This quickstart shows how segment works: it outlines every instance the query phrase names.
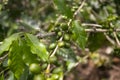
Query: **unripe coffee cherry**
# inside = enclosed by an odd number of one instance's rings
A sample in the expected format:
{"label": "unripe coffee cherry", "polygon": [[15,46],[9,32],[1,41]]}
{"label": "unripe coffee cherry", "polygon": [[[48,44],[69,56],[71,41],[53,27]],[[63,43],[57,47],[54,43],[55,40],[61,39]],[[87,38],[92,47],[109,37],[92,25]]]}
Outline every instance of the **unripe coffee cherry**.
{"label": "unripe coffee cherry", "polygon": [[60,41],[59,43],[58,41],[58,46],[61,47],[63,47],[65,45],[64,41]]}
{"label": "unripe coffee cherry", "polygon": [[62,32],[60,30],[57,34],[58,36],[62,36]]}
{"label": "unripe coffee cherry", "polygon": [[49,63],[53,63],[57,61],[57,57],[55,56],[51,57],[50,57],[49,61],[51,62]]}
{"label": "unripe coffee cherry", "polygon": [[52,43],[51,45],[50,43],[49,49],[54,49],[56,47],[56,43]]}
{"label": "unripe coffee cherry", "polygon": [[70,38],[69,34],[64,34],[64,39],[65,41],[69,41],[70,39]]}
{"label": "unripe coffee cherry", "polygon": [[36,74],[40,73],[41,68],[40,68],[39,64],[35,63],[33,63],[29,66],[29,70],[33,73]]}

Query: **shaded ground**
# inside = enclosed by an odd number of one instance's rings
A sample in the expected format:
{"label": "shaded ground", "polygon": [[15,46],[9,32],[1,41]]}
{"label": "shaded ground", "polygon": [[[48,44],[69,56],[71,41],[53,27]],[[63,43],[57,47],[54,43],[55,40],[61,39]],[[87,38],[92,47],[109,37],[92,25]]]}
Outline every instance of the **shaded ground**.
{"label": "shaded ground", "polygon": [[69,74],[65,79],[66,80],[120,80],[120,62],[115,65],[110,67],[108,66],[102,66],[98,68],[96,68],[92,62],[93,61],[88,61],[90,62],[86,65],[81,65],[79,64],[74,70],[74,72]]}
{"label": "shaded ground", "polygon": [[[100,66],[99,67],[95,65],[94,61],[88,58],[87,60],[88,60],[86,64],[81,64],[81,63],[74,68],[65,78],[64,80],[120,80],[120,58],[118,57],[111,57],[112,58],[108,60],[111,61],[107,64]],[[111,56],[106,56],[106,54],[103,55],[107,57],[105,58],[111,58],[109,57]],[[102,52],[104,52],[103,49]],[[101,52],[100,54],[102,54]]]}

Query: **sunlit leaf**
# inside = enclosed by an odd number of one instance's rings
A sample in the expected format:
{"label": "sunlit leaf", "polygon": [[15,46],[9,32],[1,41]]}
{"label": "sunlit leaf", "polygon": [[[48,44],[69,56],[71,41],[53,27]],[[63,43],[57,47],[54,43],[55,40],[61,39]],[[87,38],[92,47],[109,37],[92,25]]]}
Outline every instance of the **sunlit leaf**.
{"label": "sunlit leaf", "polygon": [[37,57],[34,53],[33,55],[32,53],[29,46],[26,45],[26,41],[24,40],[22,40],[23,44],[22,49],[23,53],[22,58],[25,63],[25,64],[30,65],[32,63],[38,62],[37,61]]}
{"label": "sunlit leaf", "polygon": [[25,38],[26,36],[26,39],[27,45],[30,46],[31,50],[32,53],[38,55],[40,58],[41,59],[44,61],[47,61],[48,59],[48,53],[44,44],[39,42],[39,41],[34,35],[30,34],[26,34]]}
{"label": "sunlit leaf", "polygon": [[63,80],[64,75],[63,72],[60,72],[59,75],[59,79],[57,80]]}
{"label": "sunlit leaf", "polygon": [[8,80],[15,80],[14,77],[15,79],[14,74],[14,73],[10,71],[8,72],[9,74]]}
{"label": "sunlit leaf", "polygon": [[13,35],[9,37],[4,40],[2,45],[0,45],[0,54],[1,56],[4,51],[8,51],[10,46],[14,40],[16,40],[18,37],[19,33],[15,33],[17,34],[13,34]]}
{"label": "sunlit leaf", "polygon": [[69,71],[76,66],[76,62],[71,60],[69,60],[66,62],[67,68],[68,72]]}
{"label": "sunlit leaf", "polygon": [[80,48],[84,49],[86,45],[87,39],[87,35],[84,29],[84,27],[80,26],[78,22],[79,21],[74,21],[72,25],[72,27],[73,37],[72,37],[76,42],[79,46]]}
{"label": "sunlit leaf", "polygon": [[65,58],[63,59],[67,61],[69,59],[73,60],[74,61],[78,60],[76,59],[76,55],[74,53],[72,49],[70,49],[60,48],[57,52],[57,54]]}
{"label": "sunlit leaf", "polygon": [[23,53],[22,52],[22,48],[21,43],[17,40],[13,42],[10,49],[9,58],[9,64],[8,62],[9,67],[12,71],[17,79],[19,79],[24,70],[25,66],[24,61],[23,63],[22,57]]}
{"label": "sunlit leaf", "polygon": [[4,75],[0,75],[0,80],[4,80]]}

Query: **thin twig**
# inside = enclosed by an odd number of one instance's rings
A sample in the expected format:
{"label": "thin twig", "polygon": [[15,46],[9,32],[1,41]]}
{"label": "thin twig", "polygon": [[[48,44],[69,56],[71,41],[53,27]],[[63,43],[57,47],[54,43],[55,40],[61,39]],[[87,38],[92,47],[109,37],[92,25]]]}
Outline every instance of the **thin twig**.
{"label": "thin twig", "polygon": [[50,71],[50,62],[47,66],[47,68],[45,73],[49,73]]}
{"label": "thin twig", "polygon": [[[83,0],[83,1],[79,7],[75,12],[73,15],[73,19],[75,17],[83,6],[86,0]],[[50,57],[53,57],[55,54],[58,48],[58,45],[57,45],[52,53],[51,53]],[[68,23],[67,23],[68,25],[69,27],[72,21],[72,19],[69,19]],[[56,22],[57,24],[59,22],[62,16],[61,15],[60,19],[58,18]],[[46,70],[49,70],[50,69],[50,65],[49,63]],[[58,40],[61,41],[62,41],[63,37],[63,36]],[[64,34],[63,33],[63,35],[64,35]]]}
{"label": "thin twig", "polygon": [[40,33],[36,34],[36,37],[41,38],[42,38],[55,35],[55,32],[52,32],[48,33],[44,33],[46,34]]}
{"label": "thin twig", "polygon": [[[110,32],[110,30],[106,29],[94,28],[90,28],[92,29],[85,29],[85,32]],[[51,32],[49,33],[40,33],[36,34],[36,37],[41,38],[48,37],[49,36],[53,36],[57,34],[55,32]],[[120,29],[116,29],[112,32],[120,32]],[[0,42],[1,45],[3,43],[1,42]],[[89,25],[92,26],[92,25],[93,24]],[[95,25],[98,26],[100,25]]]}
{"label": "thin twig", "polygon": [[[78,65],[80,65],[78,64],[82,62],[81,61],[77,61],[79,62],[75,63],[74,67],[76,67]],[[85,60],[90,56],[88,55],[87,55],[82,58],[84,60]]]}
{"label": "thin twig", "polygon": [[0,72],[0,76],[1,75],[10,68],[7,68],[3,70]]}
{"label": "thin twig", "polygon": [[[58,48],[58,44],[50,55],[50,57],[53,57],[55,54]],[[62,19],[62,15],[58,17],[55,23],[55,25]],[[46,72],[47,71],[50,69],[50,62],[47,66]],[[63,36],[58,40],[61,41],[62,41],[63,37]],[[51,35],[55,35],[55,32],[51,34]],[[46,36],[48,36],[47,34]],[[48,73],[49,73],[49,72],[48,71]]]}
{"label": "thin twig", "polygon": [[115,38],[117,45],[120,46],[120,42],[117,36],[116,32],[113,32],[113,34]]}
{"label": "thin twig", "polygon": [[[94,28],[96,29],[85,29],[86,32],[110,32],[110,30],[106,29],[98,29]],[[120,32],[120,29],[117,29],[112,32]]]}
{"label": "thin twig", "polygon": [[77,15],[84,5],[86,0],[83,0],[81,4],[78,8],[74,13],[73,15],[73,19],[69,19],[68,24],[69,27],[71,23],[75,17]]}
{"label": "thin twig", "polygon": [[58,48],[58,45],[57,45],[54,50],[50,56],[50,57],[54,56]]}
{"label": "thin twig", "polygon": [[61,14],[57,19],[55,23],[55,25],[58,24],[58,23],[63,17]]}
{"label": "thin twig", "polygon": [[[83,6],[86,0],[83,0],[81,4],[78,8],[74,13],[73,16],[73,18],[78,14],[80,10]],[[56,52],[58,48],[58,44],[56,47],[50,56],[50,57],[54,56],[54,55]],[[72,21],[72,19],[69,19],[68,24],[69,27]],[[64,36],[62,36],[59,41],[62,41],[63,37]],[[57,23],[59,21],[58,19]]]}
{"label": "thin twig", "polygon": [[111,44],[115,45],[116,44],[114,40],[109,37],[105,32],[104,34],[106,38]]}
{"label": "thin twig", "polygon": [[91,11],[91,15],[92,14],[97,18],[95,19],[101,20],[103,18],[101,17],[92,9]]}
{"label": "thin twig", "polygon": [[72,21],[72,19],[69,19],[68,23],[67,23],[68,25],[69,27]]}
{"label": "thin twig", "polygon": [[[58,48],[58,45],[56,45],[55,49],[53,51],[50,55],[50,57],[53,57],[55,54]],[[48,71],[50,70],[50,63],[47,65],[46,72],[49,73]],[[63,37],[64,36],[60,37],[59,41],[62,41]]]}
{"label": "thin twig", "polygon": [[102,25],[96,24],[86,23],[84,23],[80,25],[85,26],[96,27],[102,27]]}
{"label": "thin twig", "polygon": [[[115,39],[118,46],[120,46],[120,42],[115,31],[113,33]],[[111,27],[115,27],[114,26],[111,22],[110,25]]]}
{"label": "thin twig", "polygon": [[73,15],[73,18],[77,15],[84,5],[86,0],[83,0],[81,4],[78,9],[77,9]]}
{"label": "thin twig", "polygon": [[103,7],[104,13],[107,15],[105,16],[109,16],[109,14],[106,8],[107,7]]}
{"label": "thin twig", "polygon": [[5,55],[2,57],[0,57],[0,61],[4,60],[8,55],[7,53],[6,55]]}
{"label": "thin twig", "polygon": [[[58,45],[57,45],[54,50],[50,56],[51,57],[53,57],[55,54],[58,48]],[[63,37],[62,37],[58,40],[61,41],[62,41]]]}

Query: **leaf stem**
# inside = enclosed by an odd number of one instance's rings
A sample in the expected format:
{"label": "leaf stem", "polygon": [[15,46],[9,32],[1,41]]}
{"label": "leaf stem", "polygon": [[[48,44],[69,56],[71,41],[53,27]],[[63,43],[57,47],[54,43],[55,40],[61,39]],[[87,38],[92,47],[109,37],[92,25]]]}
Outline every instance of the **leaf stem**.
{"label": "leaf stem", "polygon": [[[53,57],[55,54],[58,48],[58,46],[57,44],[54,50],[50,56],[51,57]],[[60,37],[59,41],[62,41],[63,37],[64,36]]]}
{"label": "leaf stem", "polygon": [[73,18],[77,15],[84,5],[86,0],[83,0],[81,4],[75,12],[74,11]]}
{"label": "leaf stem", "polygon": [[83,0],[81,4],[78,8],[74,13],[73,15],[73,19],[69,19],[68,24],[69,27],[71,23],[78,13],[79,13],[80,9],[82,9],[82,8],[84,5],[86,0]]}
{"label": "leaf stem", "polygon": [[2,57],[0,57],[0,61],[4,60],[8,55],[9,54],[6,54]]}

